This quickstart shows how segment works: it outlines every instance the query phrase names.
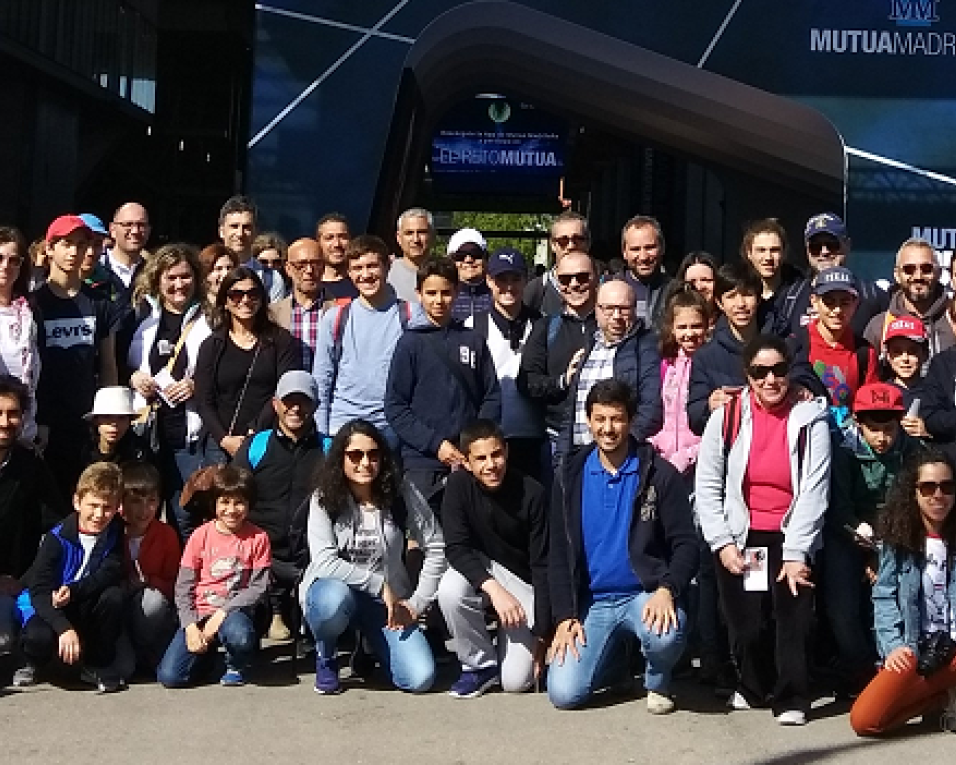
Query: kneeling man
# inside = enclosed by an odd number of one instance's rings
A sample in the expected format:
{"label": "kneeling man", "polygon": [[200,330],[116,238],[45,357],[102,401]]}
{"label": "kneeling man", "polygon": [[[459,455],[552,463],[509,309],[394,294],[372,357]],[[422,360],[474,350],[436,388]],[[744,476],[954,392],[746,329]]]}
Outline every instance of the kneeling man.
{"label": "kneeling man", "polygon": [[[502,429],[491,420],[479,420],[462,431],[459,442],[468,469],[454,472],[448,478],[442,506],[442,522],[449,566],[439,585],[438,602],[454,641],[463,672],[449,693],[456,698],[476,698],[498,682],[506,692],[522,692],[531,686],[544,658],[544,638],[549,635],[551,622],[548,600],[547,565],[548,531],[543,487],[535,480],[508,466],[508,448]],[[488,604],[494,609],[498,624],[497,654],[484,619]]]}
{"label": "kneeling man", "polygon": [[621,380],[609,379],[596,383],[586,397],[585,412],[593,443],[570,458],[556,479],[551,512],[549,577],[551,606],[557,627],[552,643],[548,683],[549,698],[557,708],[574,708],[586,702],[595,690],[607,684],[614,644],[626,633],[632,633],[639,641],[646,660],[647,709],[654,714],[664,714],[676,708],[670,694],[671,673],[684,648],[687,626],[685,613],[678,603],[698,568],[698,546],[686,489],[678,472],[647,443],[638,443],[628,432],[637,407],[632,389]]}

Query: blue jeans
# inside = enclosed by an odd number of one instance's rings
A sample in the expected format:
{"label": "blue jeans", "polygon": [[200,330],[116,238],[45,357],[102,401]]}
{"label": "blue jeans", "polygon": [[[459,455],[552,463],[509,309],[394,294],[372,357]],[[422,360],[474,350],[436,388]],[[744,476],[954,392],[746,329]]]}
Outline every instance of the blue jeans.
{"label": "blue jeans", "polygon": [[318,579],[310,585],[306,598],[305,618],[315,639],[317,657],[334,658],[337,640],[349,627],[358,628],[371,645],[374,652],[389,673],[394,685],[402,690],[417,693],[425,692],[432,686],[435,676],[435,663],[430,647],[421,630],[415,625],[401,631],[386,629],[386,605],[367,593],[352,588],[337,579]]}
{"label": "blue jeans", "polygon": [[631,633],[639,639],[646,662],[645,686],[647,690],[662,693],[668,693],[673,668],[682,654],[685,644],[686,614],[682,608],[677,608],[678,626],[660,636],[647,628],[641,618],[643,608],[652,595],[644,592],[634,594],[610,597],[594,601],[586,607],[582,622],[587,643],[583,646],[577,645],[581,657],[577,661],[569,651],[561,665],[554,661],[549,668],[547,681],[549,698],[556,707],[564,709],[582,705],[599,686],[610,665],[614,646],[623,633]]}
{"label": "blue jeans", "polygon": [[183,544],[187,540],[196,526],[195,521],[180,505],[180,498],[182,490],[189,477],[203,466],[204,458],[201,442],[195,442],[179,449],[174,449],[164,445],[161,454],[161,467],[164,495],[167,505],[167,521],[178,533]]}
{"label": "blue jeans", "polygon": [[[245,671],[251,664],[259,645],[259,639],[252,618],[242,610],[230,612],[218,630],[217,639],[224,648],[227,668],[239,671]],[[216,652],[212,646],[204,654],[194,654],[189,651],[186,644],[185,629],[180,628],[176,633],[157,669],[157,680],[167,688],[184,687],[192,681],[198,665],[207,664],[215,659]]]}

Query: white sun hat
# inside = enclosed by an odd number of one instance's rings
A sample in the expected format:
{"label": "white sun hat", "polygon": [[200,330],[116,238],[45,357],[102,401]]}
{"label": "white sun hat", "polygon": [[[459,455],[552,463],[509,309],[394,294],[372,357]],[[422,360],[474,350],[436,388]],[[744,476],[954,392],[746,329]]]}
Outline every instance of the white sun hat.
{"label": "white sun hat", "polygon": [[89,421],[92,417],[101,415],[112,416],[128,416],[135,417],[137,414],[133,407],[133,392],[128,386],[110,386],[99,389],[95,395],[92,411],[83,418]]}

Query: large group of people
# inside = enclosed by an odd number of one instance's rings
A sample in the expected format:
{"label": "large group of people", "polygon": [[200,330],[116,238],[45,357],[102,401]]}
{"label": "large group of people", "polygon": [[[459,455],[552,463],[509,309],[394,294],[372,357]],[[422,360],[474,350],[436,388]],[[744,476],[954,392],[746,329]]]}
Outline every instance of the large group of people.
{"label": "large group of people", "polygon": [[147,209],[131,201],[116,210],[108,226],[94,215],[61,215],[29,251],[19,230],[0,226],[0,647],[12,686],[26,687],[70,669],[101,692],[119,691],[136,675],[176,688],[217,676],[222,686],[242,686],[254,673],[261,638],[290,642],[315,656],[315,692],[340,693],[346,660],[354,683],[376,675],[413,694],[430,690],[450,644],[461,669],[449,695],[473,699],[497,685],[516,694],[543,683],[555,708],[574,708],[641,672],[651,715],[676,709],[674,677],[688,671],[725,694],[730,710],[768,708],[780,725],[805,725],[815,689],[853,697],[850,723],[859,735],[882,735],[920,716],[956,730],[956,330],[956,299],[945,289],[932,245],[914,238],[899,247],[890,291],[857,278],[846,262],[851,240],[839,216],[821,212],[805,224],[806,274],[793,262],[785,229],[774,219],[755,221],[743,234],[739,259],[724,263],[704,252],[690,252],[671,276],[664,268],[665,236],[656,219],[636,215],[621,227],[621,272],[591,259],[588,220],[569,210],[554,219],[549,236],[554,266],[533,279],[521,251],[490,247],[480,231],[462,228],[439,256],[431,212],[409,208],[396,221],[396,253],[377,235],[353,235],[343,214],[324,215],[312,236],[291,241],[259,229],[254,203],[234,196],[220,210],[219,240],[202,250],[177,242],[151,250]]}

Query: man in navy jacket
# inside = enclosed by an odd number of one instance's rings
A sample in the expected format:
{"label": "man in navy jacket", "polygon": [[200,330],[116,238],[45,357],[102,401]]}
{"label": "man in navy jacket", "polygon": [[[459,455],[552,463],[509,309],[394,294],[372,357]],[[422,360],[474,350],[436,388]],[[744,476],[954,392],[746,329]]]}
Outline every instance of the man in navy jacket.
{"label": "man in navy jacket", "polygon": [[684,649],[687,619],[679,601],[699,568],[698,544],[686,490],[676,469],[658,455],[651,446],[628,435],[636,408],[630,387],[618,379],[596,382],[586,400],[587,418],[595,442],[571,457],[556,477],[550,523],[549,583],[552,614],[557,626],[551,648],[552,661],[548,681],[549,698],[558,709],[581,706],[606,679],[612,642],[624,632],[632,632],[639,640],[647,662],[645,681],[648,711],[660,715],[676,708],[669,694],[672,670]]}

